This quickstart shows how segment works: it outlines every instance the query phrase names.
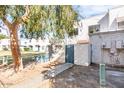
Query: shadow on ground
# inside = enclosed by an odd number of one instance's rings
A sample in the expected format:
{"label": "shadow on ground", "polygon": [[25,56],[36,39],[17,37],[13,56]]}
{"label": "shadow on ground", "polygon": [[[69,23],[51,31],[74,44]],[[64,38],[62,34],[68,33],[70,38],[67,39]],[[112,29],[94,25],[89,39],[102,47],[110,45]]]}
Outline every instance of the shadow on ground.
{"label": "shadow on ground", "polygon": [[[51,79],[53,89],[54,88],[100,88],[99,79],[99,69],[98,65],[92,65],[87,67],[83,66],[79,66],[75,65],[73,67],[63,72],[55,77],[56,78]],[[106,69],[106,84],[107,82],[106,86],[103,87],[111,88],[115,88],[113,87],[119,88],[123,88],[124,86],[124,72],[122,71],[118,71],[116,67],[114,70],[114,68],[112,69],[108,67]],[[124,68],[120,68],[123,69],[124,69]],[[110,69],[107,69],[108,68]]]}

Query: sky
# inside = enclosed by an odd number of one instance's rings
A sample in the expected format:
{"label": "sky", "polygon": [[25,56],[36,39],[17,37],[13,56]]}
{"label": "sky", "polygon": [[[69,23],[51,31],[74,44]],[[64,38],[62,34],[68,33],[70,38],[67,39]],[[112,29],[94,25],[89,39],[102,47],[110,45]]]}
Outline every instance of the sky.
{"label": "sky", "polygon": [[108,9],[110,9],[116,6],[112,5],[82,5],[78,6],[80,5],[76,5],[72,7],[74,7],[74,9],[76,9],[78,11],[81,16],[85,18],[89,17],[100,14],[104,13],[108,11]]}

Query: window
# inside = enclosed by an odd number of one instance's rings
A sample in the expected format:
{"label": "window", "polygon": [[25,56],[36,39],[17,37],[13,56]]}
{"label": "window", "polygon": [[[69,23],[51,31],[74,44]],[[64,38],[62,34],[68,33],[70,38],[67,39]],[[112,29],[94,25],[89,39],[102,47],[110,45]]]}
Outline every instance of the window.
{"label": "window", "polygon": [[100,25],[93,25],[89,26],[88,31],[89,29],[89,33],[99,32],[100,30]]}
{"label": "window", "polygon": [[42,50],[46,49],[44,48],[46,47],[42,46]]}
{"label": "window", "polygon": [[29,41],[31,44],[31,39]]}
{"label": "window", "polygon": [[74,30],[74,35],[78,35],[78,28],[76,28],[75,32]]}
{"label": "window", "polygon": [[33,46],[32,45],[29,46],[32,50]]}
{"label": "window", "polygon": [[21,33],[20,37],[23,38],[23,35]]}
{"label": "window", "polygon": [[27,42],[23,42],[26,44],[27,44]]}
{"label": "window", "polygon": [[118,28],[120,29],[124,28],[124,21],[120,22],[118,22]]}

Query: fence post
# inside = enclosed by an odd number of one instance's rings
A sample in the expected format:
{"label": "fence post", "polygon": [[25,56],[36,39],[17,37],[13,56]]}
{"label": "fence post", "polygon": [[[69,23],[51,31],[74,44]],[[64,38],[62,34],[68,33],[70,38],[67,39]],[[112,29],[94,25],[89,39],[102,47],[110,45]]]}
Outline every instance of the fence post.
{"label": "fence post", "polygon": [[105,64],[100,64],[99,73],[100,85],[101,87],[106,85],[106,81],[105,70]]}
{"label": "fence post", "polygon": [[6,66],[7,62],[8,57],[7,56],[3,56],[2,61],[4,66],[5,64]]}

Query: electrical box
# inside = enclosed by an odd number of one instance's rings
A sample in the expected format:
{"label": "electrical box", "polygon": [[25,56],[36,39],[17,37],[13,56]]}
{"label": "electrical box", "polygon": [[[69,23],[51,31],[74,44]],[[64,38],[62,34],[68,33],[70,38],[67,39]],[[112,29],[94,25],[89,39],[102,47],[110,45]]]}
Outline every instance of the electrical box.
{"label": "electrical box", "polygon": [[122,40],[117,40],[116,43],[116,48],[121,49],[122,47]]}
{"label": "electrical box", "polygon": [[106,46],[106,42],[102,42],[102,48],[105,48]]}
{"label": "electrical box", "polygon": [[111,46],[110,42],[103,42],[102,44],[102,48],[106,49],[110,49],[111,47]]}
{"label": "electrical box", "polygon": [[124,48],[124,40],[122,43],[122,48]]}

